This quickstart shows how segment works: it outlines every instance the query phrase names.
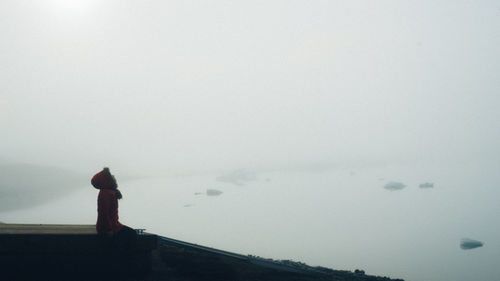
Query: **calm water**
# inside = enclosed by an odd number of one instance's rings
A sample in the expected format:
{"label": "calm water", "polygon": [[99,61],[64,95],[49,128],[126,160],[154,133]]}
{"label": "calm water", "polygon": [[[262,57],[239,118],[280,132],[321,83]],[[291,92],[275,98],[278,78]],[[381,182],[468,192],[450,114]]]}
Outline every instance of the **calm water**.
{"label": "calm water", "polygon": [[[418,281],[447,280],[498,280],[496,269],[500,266],[500,228],[499,223],[500,209],[499,198],[500,177],[496,167],[484,164],[470,163],[462,165],[381,166],[377,167],[262,171],[256,173],[257,178],[242,185],[217,181],[218,174],[205,174],[145,179],[120,183],[124,198],[120,203],[120,219],[122,223],[173,238],[244,254],[249,254],[278,259],[288,259],[340,269],[364,269],[367,274],[384,275]],[[0,214],[0,221],[34,223],[95,223],[97,190],[88,185],[78,192],[42,206]],[[467,237],[485,242],[484,247],[466,251],[459,249],[460,239]],[[396,192],[382,188],[389,181],[403,182],[407,187]],[[207,196],[206,189],[215,189],[224,192],[218,196]],[[434,182],[434,188],[421,189],[419,183]]]}

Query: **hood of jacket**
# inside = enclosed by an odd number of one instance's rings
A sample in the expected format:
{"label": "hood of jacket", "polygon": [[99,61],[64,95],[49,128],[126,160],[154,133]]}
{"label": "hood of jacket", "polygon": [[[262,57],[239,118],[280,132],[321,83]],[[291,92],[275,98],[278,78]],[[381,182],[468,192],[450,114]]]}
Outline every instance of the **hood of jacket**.
{"label": "hood of jacket", "polygon": [[93,176],[91,180],[91,184],[97,189],[115,189],[117,188],[117,184],[115,179],[110,172],[109,168],[104,168],[104,169]]}

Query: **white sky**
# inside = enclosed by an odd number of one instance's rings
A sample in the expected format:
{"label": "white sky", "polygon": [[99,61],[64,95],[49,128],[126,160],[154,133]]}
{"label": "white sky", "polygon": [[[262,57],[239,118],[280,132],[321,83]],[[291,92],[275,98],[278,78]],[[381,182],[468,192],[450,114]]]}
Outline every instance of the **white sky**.
{"label": "white sky", "polygon": [[21,161],[85,169],[106,165],[131,170],[152,169],[157,171],[279,165],[290,162],[401,161],[499,160],[500,115],[498,109],[500,98],[500,4],[495,1],[114,1],[0,1],[0,122],[1,134],[0,157]]}

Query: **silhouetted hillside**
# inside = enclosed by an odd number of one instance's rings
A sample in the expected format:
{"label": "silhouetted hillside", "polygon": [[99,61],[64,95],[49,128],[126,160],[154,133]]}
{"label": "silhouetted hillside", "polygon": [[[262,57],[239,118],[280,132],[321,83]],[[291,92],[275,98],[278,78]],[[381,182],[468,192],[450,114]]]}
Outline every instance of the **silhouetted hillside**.
{"label": "silhouetted hillside", "polygon": [[366,275],[363,271],[359,270],[355,272],[327,269],[328,268],[310,267],[302,263],[294,263],[302,266],[302,272],[292,272],[269,268],[254,264],[244,260],[240,260],[194,249],[161,245],[157,251],[154,251],[153,260],[153,270],[150,275],[137,280],[151,281],[155,280],[184,281],[204,280],[207,281],[253,281],[259,280],[263,281],[267,280],[272,281],[392,281],[403,281],[400,279],[391,279],[387,277],[383,277]]}
{"label": "silhouetted hillside", "polygon": [[41,204],[61,196],[67,195],[88,183],[88,176],[64,169],[55,167],[33,165],[31,164],[24,164],[0,162],[0,211],[5,211],[30,207]]}

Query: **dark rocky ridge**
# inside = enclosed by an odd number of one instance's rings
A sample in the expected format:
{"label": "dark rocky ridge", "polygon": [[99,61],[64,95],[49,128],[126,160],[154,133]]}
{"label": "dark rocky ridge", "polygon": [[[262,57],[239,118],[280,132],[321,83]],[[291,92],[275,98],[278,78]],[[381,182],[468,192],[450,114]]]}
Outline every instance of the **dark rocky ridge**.
{"label": "dark rocky ridge", "polygon": [[246,281],[261,280],[294,281],[311,281],[315,280],[322,281],[386,281],[397,280],[402,281],[402,279],[391,279],[387,277],[382,277],[365,275],[363,271],[359,271],[355,272],[334,270],[321,267],[311,267],[301,263],[289,261],[278,261],[276,262],[287,263],[291,266],[301,269],[301,272],[289,272],[276,269],[272,269],[254,264],[247,261],[219,255],[195,249],[171,246],[172,245],[160,245],[158,249],[153,252],[153,270],[149,275],[137,280],[151,281],[156,280],[189,281],[194,280],[221,281]]}
{"label": "dark rocky ridge", "polygon": [[354,272],[334,270],[322,267],[312,267],[303,263],[286,260],[277,261],[249,255],[247,256],[141,232],[133,249],[123,251],[115,247],[113,241],[97,235],[94,225],[53,225],[31,224],[0,224],[0,280],[125,280],[144,281],[167,280],[180,281],[201,280],[216,281],[283,280],[310,281],[314,280],[325,281],[390,281],[390,278],[365,275],[361,269]]}
{"label": "dark rocky ridge", "polygon": [[249,262],[198,250],[172,246],[160,245],[160,247],[152,252],[152,270],[145,274],[139,275],[130,273],[124,268],[103,264],[101,269],[93,268],[88,270],[80,268],[69,270],[41,268],[27,268],[18,274],[4,272],[3,277],[0,272],[0,280],[20,280],[24,281],[43,280],[55,280],[82,281],[99,280],[162,281],[280,281],[404,281],[400,279],[391,279],[387,277],[382,277],[366,275],[362,271],[356,270],[356,272],[335,270],[325,268],[311,267],[301,264],[304,272],[291,272],[273,269],[253,264]]}

